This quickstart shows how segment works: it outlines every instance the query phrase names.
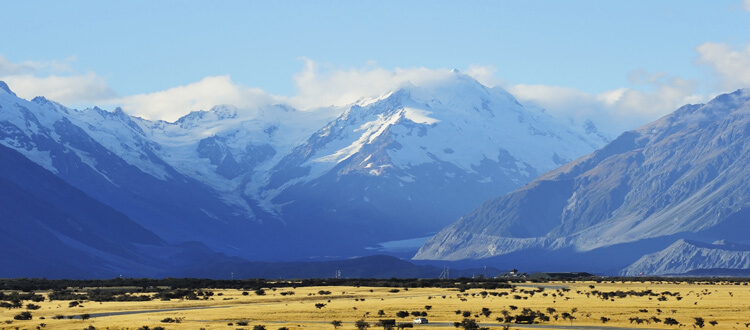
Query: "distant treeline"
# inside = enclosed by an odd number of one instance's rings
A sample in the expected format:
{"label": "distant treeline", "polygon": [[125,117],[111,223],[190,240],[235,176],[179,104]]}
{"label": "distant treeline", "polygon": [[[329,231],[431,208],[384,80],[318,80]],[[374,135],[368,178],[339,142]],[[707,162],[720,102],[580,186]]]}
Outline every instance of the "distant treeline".
{"label": "distant treeline", "polygon": [[403,279],[399,278],[383,279],[316,279],[282,280],[251,279],[225,280],[185,278],[169,278],[159,279],[137,278],[125,278],[84,280],[21,278],[15,279],[0,279],[0,290],[13,290],[27,292],[43,290],[53,290],[57,291],[73,289],[108,288],[140,288],[139,292],[155,292],[165,288],[194,290],[199,289],[223,289],[256,290],[264,288],[270,288],[324,286],[352,286],[410,288],[455,288],[463,290],[478,288],[485,289],[511,288],[515,283],[526,282],[522,279],[473,279],[469,278],[447,279]]}
{"label": "distant treeline", "polygon": [[[353,286],[407,288],[455,288],[460,290],[477,289],[489,290],[494,289],[511,288],[520,283],[543,283],[561,280],[571,282],[576,279],[564,278],[536,279],[518,278],[506,278],[496,279],[492,278],[420,279],[405,279],[401,278],[381,279],[310,279],[288,280],[249,279],[227,280],[184,278],[168,278],[160,279],[138,278],[125,278],[82,280],[30,278],[17,278],[13,279],[0,279],[0,290],[10,290],[28,292],[43,290],[61,291],[65,290],[115,288],[131,292],[157,292],[167,289],[173,290],[180,289],[194,290],[201,289],[225,289],[252,290],[291,287],[330,286]],[[711,277],[589,277],[581,280],[600,282],[658,282],[675,283],[706,284],[722,283],[736,285],[748,285],[750,279],[746,278]]]}

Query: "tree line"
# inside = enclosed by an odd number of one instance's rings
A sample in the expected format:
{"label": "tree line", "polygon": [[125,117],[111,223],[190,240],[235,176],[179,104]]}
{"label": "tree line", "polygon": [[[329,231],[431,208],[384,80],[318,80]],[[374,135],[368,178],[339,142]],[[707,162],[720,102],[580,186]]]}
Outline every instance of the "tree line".
{"label": "tree line", "polygon": [[70,279],[18,278],[14,279],[0,279],[0,290],[28,292],[43,290],[62,290],[92,288],[121,288],[126,287],[131,292],[155,292],[162,288],[179,289],[230,289],[257,290],[263,288],[326,286],[357,286],[380,287],[409,288],[457,288],[466,290],[477,288],[488,289],[511,288],[515,283],[526,282],[522,280],[500,279],[472,279],[468,278],[448,279],[404,279],[400,278],[382,279],[311,279],[289,280],[248,279],[228,280],[185,278],[169,278],[159,279],[137,278],[93,279],[88,280]]}

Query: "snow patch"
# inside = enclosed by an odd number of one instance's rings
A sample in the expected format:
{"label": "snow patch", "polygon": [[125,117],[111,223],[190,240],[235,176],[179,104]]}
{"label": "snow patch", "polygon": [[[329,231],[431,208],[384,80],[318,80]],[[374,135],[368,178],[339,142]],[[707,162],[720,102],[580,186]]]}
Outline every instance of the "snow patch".
{"label": "snow patch", "polygon": [[441,121],[438,119],[432,118],[429,116],[433,112],[412,108],[407,107],[403,109],[404,117],[410,120],[415,123],[431,125]]}
{"label": "snow patch", "polygon": [[84,164],[88,165],[89,167],[103,177],[112,184],[116,187],[120,187],[104,173],[97,168],[97,163],[96,159],[86,152],[79,149],[73,147],[66,143],[65,146],[68,149],[74,152]]}
{"label": "snow patch", "polygon": [[50,151],[42,151],[36,148],[29,149],[25,149],[17,145],[16,141],[12,140],[5,139],[0,142],[7,147],[14,149],[18,151],[30,160],[35,163],[41,166],[51,172],[57,174],[59,171],[53,166],[53,162]]}

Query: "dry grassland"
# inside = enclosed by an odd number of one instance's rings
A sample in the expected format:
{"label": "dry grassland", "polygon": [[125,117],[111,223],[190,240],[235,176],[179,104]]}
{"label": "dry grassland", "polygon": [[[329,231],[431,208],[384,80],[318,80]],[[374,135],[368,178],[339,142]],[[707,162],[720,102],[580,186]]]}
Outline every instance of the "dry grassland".
{"label": "dry grassland", "polygon": [[[415,325],[416,328],[436,328],[453,329],[453,322],[465,319],[455,311],[469,311],[473,320],[492,329],[504,329],[496,319],[506,310],[510,315],[516,315],[526,308],[546,314],[551,320],[533,325],[550,329],[566,329],[593,326],[598,328],[693,329],[696,316],[705,319],[705,329],[745,329],[750,323],[750,287],[746,282],[737,284],[729,283],[709,284],[705,283],[617,282],[556,282],[543,284],[542,290],[530,283],[518,285],[515,289],[482,290],[474,288],[461,293],[456,289],[414,288],[391,293],[391,288],[373,287],[316,287],[267,289],[265,295],[259,296],[251,291],[245,296],[241,290],[215,290],[210,300],[182,300],[135,302],[82,302],[83,307],[69,307],[69,301],[44,301],[37,304],[42,308],[30,311],[34,319],[27,321],[12,320],[14,316],[26,310],[17,308],[0,310],[0,329],[84,329],[92,326],[98,329],[130,329],[163,327],[167,329],[251,329],[256,325],[263,325],[269,330],[285,327],[289,329],[335,329],[329,322],[339,319],[344,324],[338,329],[355,329],[354,321],[363,319],[372,325],[380,319],[395,319],[399,322],[411,322],[415,317],[411,315],[405,318],[395,317],[398,311],[426,312],[431,325]],[[604,299],[600,292],[632,292]],[[91,318],[87,320],[66,318],[90,313]],[[676,319],[681,325],[664,325],[666,318]],[[99,313],[136,312],[132,314],[99,316]],[[165,318],[179,319],[181,323],[162,323]],[[510,330],[529,326],[510,323]],[[575,319],[563,319],[563,313],[570,313]],[[489,309],[489,316],[481,315],[483,308]],[[57,315],[64,315],[66,319],[53,319]],[[639,296],[632,294],[644,292],[652,293]],[[630,321],[636,317],[647,322]],[[601,322],[602,317],[611,319],[605,323]],[[158,311],[164,309],[178,309],[171,311]],[[331,291],[322,295],[318,291]],[[385,315],[378,316],[380,309]]]}

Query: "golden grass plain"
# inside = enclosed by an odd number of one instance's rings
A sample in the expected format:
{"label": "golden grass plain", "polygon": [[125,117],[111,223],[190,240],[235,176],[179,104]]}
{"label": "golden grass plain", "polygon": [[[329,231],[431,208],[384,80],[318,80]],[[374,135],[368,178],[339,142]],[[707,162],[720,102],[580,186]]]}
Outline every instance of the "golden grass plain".
{"label": "golden grass plain", "polygon": [[[394,288],[337,286],[265,289],[266,294],[260,296],[251,291],[244,295],[242,290],[227,289],[211,290],[215,294],[208,300],[182,300],[134,302],[82,302],[83,307],[69,307],[69,301],[45,301],[37,303],[42,308],[30,310],[34,318],[23,322],[12,318],[27,309],[3,309],[0,313],[0,329],[85,329],[91,326],[97,329],[138,329],[143,327],[173,329],[252,329],[256,325],[262,325],[269,330],[285,327],[289,329],[334,329],[330,322],[337,319],[344,323],[338,329],[356,329],[353,322],[363,319],[371,324],[373,330],[378,319],[395,319],[399,322],[411,322],[415,317],[411,315],[402,319],[396,316],[398,311],[426,312],[430,325],[415,325],[415,328],[454,328],[453,323],[465,319],[455,311],[469,311],[472,319],[491,329],[504,329],[503,324],[496,320],[504,310],[515,316],[525,308],[542,312],[551,317],[549,321],[533,325],[547,329],[596,328],[669,329],[693,329],[696,316],[705,319],[704,329],[745,329],[750,325],[750,285],[746,282],[693,283],[646,282],[576,282],[522,283],[513,289],[472,289],[461,292],[457,289],[427,288],[398,288],[399,292],[391,292]],[[654,295],[629,295],[604,299],[595,292],[643,292],[650,289]],[[66,318],[90,313],[91,318],[86,320]],[[665,318],[674,318],[680,325],[664,325]],[[112,313],[132,311],[132,314],[97,316],[102,313]],[[180,319],[181,323],[162,323],[164,318]],[[510,330],[530,327],[509,323]],[[576,317],[572,321],[561,317],[564,312]],[[636,318],[650,320],[639,324],[629,319]],[[481,314],[483,307],[492,312],[488,317]],[[64,315],[65,319],[53,319],[57,315]],[[609,318],[609,322],[603,323],[601,317]],[[322,296],[319,291],[331,291]],[[556,311],[548,314],[548,308],[552,308]],[[282,292],[295,292],[283,296]],[[326,304],[319,308],[315,304]]]}

